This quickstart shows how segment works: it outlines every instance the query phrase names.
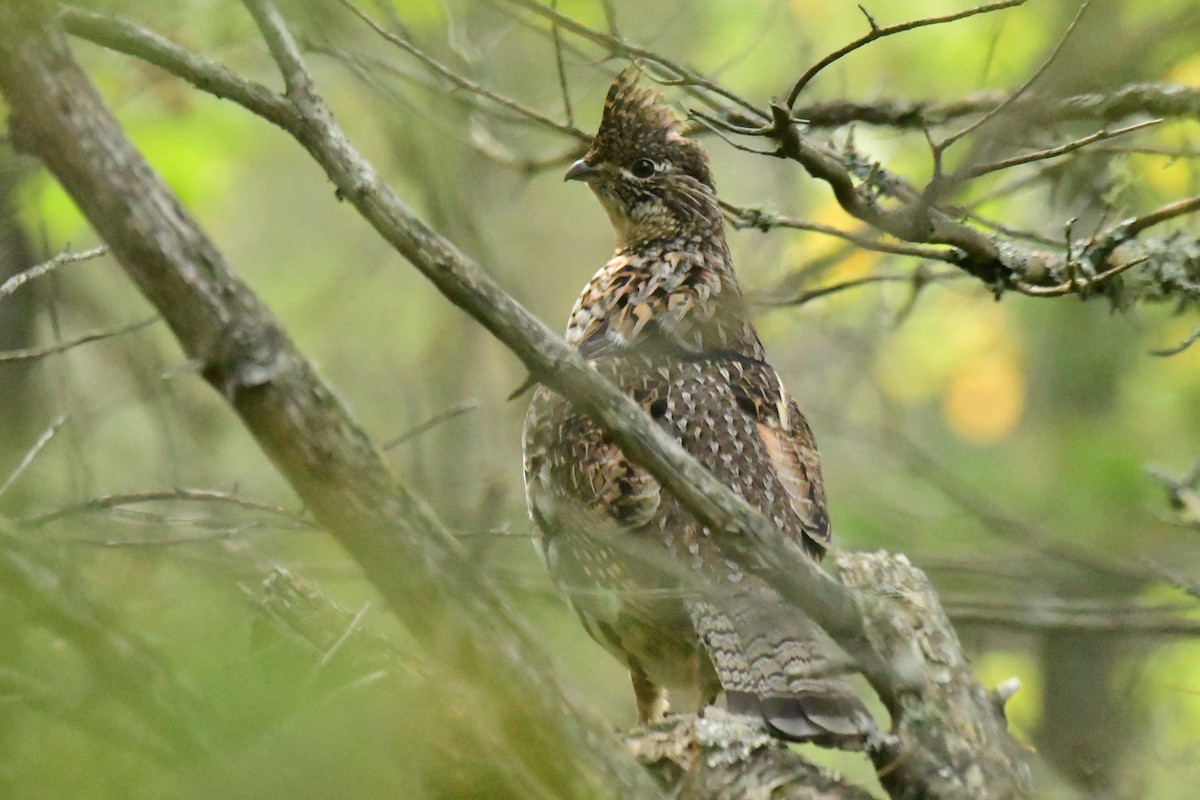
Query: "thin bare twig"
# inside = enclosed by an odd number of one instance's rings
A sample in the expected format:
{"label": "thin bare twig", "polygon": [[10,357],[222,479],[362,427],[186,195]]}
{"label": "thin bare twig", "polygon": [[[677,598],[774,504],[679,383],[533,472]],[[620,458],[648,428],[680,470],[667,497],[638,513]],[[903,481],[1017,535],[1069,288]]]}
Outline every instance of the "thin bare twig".
{"label": "thin bare twig", "polygon": [[889,430],[886,440],[890,446],[924,482],[936,488],[941,494],[974,517],[989,530],[1006,540],[1017,543],[1035,552],[1053,557],[1091,573],[1108,576],[1138,584],[1154,578],[1147,570],[1141,570],[1132,565],[1104,558],[1068,541],[1057,539],[1018,520],[947,467],[936,457],[905,435]]}
{"label": "thin bare twig", "polygon": [[[556,20],[551,27],[554,46],[556,68],[567,123],[570,127],[575,127],[574,117],[565,70],[561,32]],[[552,0],[551,8],[557,12],[557,0]]]}
{"label": "thin bare twig", "polygon": [[663,83],[699,88],[734,103],[756,118],[768,120],[762,109],[738,95],[674,61],[618,37],[595,30],[533,0],[502,0],[511,4],[527,9],[570,32],[608,49],[611,53],[624,55],[636,61],[656,65],[675,77],[666,79]]}
{"label": "thin bare twig", "polygon": [[[779,158],[783,156],[779,148],[771,151],[755,149],[735,142],[721,130],[721,127],[730,127],[731,123],[719,120],[714,116],[695,109],[688,109],[689,118],[699,120],[703,127],[715,135],[727,144],[737,150],[757,155],[767,156]],[[745,135],[756,135],[764,129],[758,129],[752,132],[744,132]]]}
{"label": "thin bare twig", "polygon": [[946,271],[944,272],[920,275],[877,274],[869,275],[824,286],[809,290],[803,290],[788,298],[760,300],[761,304],[774,306],[798,306],[835,293],[876,283],[907,283],[915,286],[966,277],[961,271]]}
{"label": "thin bare twig", "polygon": [[943,152],[956,142],[994,119],[1015,103],[1046,71],[1056,60],[1075,29],[1083,14],[1090,4],[1092,0],[1083,0],[1074,17],[1060,37],[1050,54],[1036,71],[1019,87],[1009,95],[1006,99],[979,118],[939,142],[936,148],[937,152]]}
{"label": "thin bare twig", "polygon": [[1135,236],[1152,226],[1179,216],[1200,211],[1200,196],[1179,200],[1165,205],[1155,210],[1139,216],[1124,224],[1128,237]]}
{"label": "thin bare twig", "polygon": [[417,437],[435,427],[476,409],[482,404],[476,399],[469,399],[448,408],[388,441],[383,444],[383,450],[392,449]]}
{"label": "thin bare twig", "polygon": [[118,52],[122,52],[147,62],[181,78],[215,97],[230,100],[284,129],[297,124],[297,114],[293,106],[277,93],[259,83],[245,78],[215,60],[199,55],[156,33],[123,19],[67,6],[59,10],[60,19],[69,33]]}
{"label": "thin bare twig", "polygon": [[955,174],[952,180],[969,180],[990,173],[1037,161],[1058,157],[1086,147],[1094,142],[1116,138],[1145,128],[1161,124],[1164,120],[1160,118],[1141,122],[1111,131],[1103,130],[1058,146],[1016,156],[1010,158],[968,168]]}
{"label": "thin bare twig", "polygon": [[1178,344],[1168,347],[1149,350],[1151,355],[1162,357],[1170,357],[1181,353],[1188,349],[1200,339],[1200,325],[1198,325],[1182,340]]}
{"label": "thin bare twig", "polygon": [[1096,265],[1104,261],[1121,245],[1153,226],[1180,216],[1200,211],[1200,195],[1172,202],[1144,214],[1119,222],[1100,234],[1093,236],[1085,245],[1084,254],[1091,264]]}
{"label": "thin bare twig", "polygon": [[36,515],[14,521],[24,527],[39,527],[61,519],[85,513],[112,509],[125,506],[159,502],[199,502],[233,506],[242,509],[266,513],[285,519],[290,523],[308,528],[315,528],[316,524],[307,516],[270,504],[245,498],[220,490],[185,488],[177,488],[168,490],[155,490],[109,494],[93,498]]}
{"label": "thin bare twig", "polygon": [[456,86],[539,123],[551,129],[583,142],[589,142],[592,137],[574,126],[564,88],[564,100],[568,105],[568,122],[564,125],[516,101],[464,77],[427,54],[408,39],[384,28],[349,0],[338,0],[338,2],[385,40],[407,52],[431,70]]}
{"label": "thin bare twig", "polygon": [[867,34],[829,54],[812,66],[796,81],[788,95],[786,106],[789,110],[794,108],[800,95],[808,84],[824,69],[854,51],[879,39],[896,34],[928,26],[951,23],[962,19],[1022,5],[1027,0],[1002,0],[1002,1],[969,9],[956,13],[910,21],[882,28],[878,26],[873,18],[863,7],[859,6],[866,17],[871,29]]}
{"label": "thin bare twig", "polygon": [[617,39],[620,36],[617,25],[615,8],[613,4],[612,0],[601,0],[603,9],[605,14],[606,23],[608,27],[610,35]]}
{"label": "thin bare twig", "polygon": [[155,316],[114,330],[98,332],[84,335],[71,340],[44,347],[15,349],[6,351],[0,351],[0,363],[8,363],[37,360],[65,352],[79,346],[120,336],[142,329],[159,321],[161,317]]}
{"label": "thin bare twig", "polygon": [[733,226],[740,229],[751,228],[764,232],[776,227],[819,233],[848,241],[864,249],[880,252],[956,264],[962,255],[953,249],[928,248],[900,242],[884,242],[865,233],[843,230],[835,227],[794,218],[775,215],[759,209],[744,207],[722,201],[721,205],[728,215]]}
{"label": "thin bare twig", "polygon": [[1061,296],[1072,293],[1085,294],[1099,284],[1131,268],[1147,262],[1148,258],[1144,256],[1129,261],[1111,268],[1090,278],[1074,278],[1056,286],[1040,286],[1027,284],[1019,281],[1014,284],[1014,289],[1020,293],[1035,297],[1048,297]]}
{"label": "thin bare twig", "polygon": [[366,601],[349,621],[340,635],[329,648],[324,651],[314,666],[314,670],[318,670],[327,666],[336,654],[352,635],[360,629],[366,614],[370,607],[370,601]]}
{"label": "thin bare twig", "polygon": [[26,452],[16,466],[0,486],[0,496],[4,495],[11,486],[27,469],[40,452],[45,448],[63,426],[71,418],[69,414],[64,413],[55,417],[47,428]]}
{"label": "thin bare twig", "polygon": [[236,525],[212,526],[202,526],[206,532],[201,534],[172,536],[160,536],[150,539],[135,539],[79,537],[66,540],[75,545],[109,549],[136,549],[151,550],[197,544],[206,544],[226,541],[240,537],[253,530],[268,528],[264,523],[256,521]]}
{"label": "thin bare twig", "polygon": [[77,253],[65,251],[47,261],[29,268],[6,279],[0,286],[0,300],[12,294],[26,283],[50,272],[63,265],[77,263],[99,257],[107,252],[107,247],[101,246]]}

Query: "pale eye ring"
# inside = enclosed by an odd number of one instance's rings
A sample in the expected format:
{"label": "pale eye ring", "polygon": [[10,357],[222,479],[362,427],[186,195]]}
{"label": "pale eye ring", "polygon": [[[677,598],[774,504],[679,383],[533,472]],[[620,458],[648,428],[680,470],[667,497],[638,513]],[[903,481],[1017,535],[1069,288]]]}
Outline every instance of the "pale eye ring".
{"label": "pale eye ring", "polygon": [[648,178],[655,174],[656,170],[656,166],[654,162],[649,159],[643,158],[633,163],[631,170],[632,175],[637,178],[643,179]]}

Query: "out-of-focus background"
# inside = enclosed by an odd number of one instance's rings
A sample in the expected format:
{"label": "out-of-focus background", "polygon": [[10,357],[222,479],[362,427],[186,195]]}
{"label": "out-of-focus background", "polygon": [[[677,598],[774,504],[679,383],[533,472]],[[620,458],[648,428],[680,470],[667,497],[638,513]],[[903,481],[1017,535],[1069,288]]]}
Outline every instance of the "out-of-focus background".
{"label": "out-of-focus background", "polygon": [[[1008,707],[1012,731],[1035,751],[1042,797],[1193,798],[1200,781],[1200,657],[1194,599],[1200,582],[1200,511],[1184,486],[1173,505],[1163,481],[1181,480],[1200,457],[1200,345],[1166,358],[1150,353],[1184,341],[1200,319],[1171,301],[1114,309],[1106,299],[994,297],[977,279],[911,280],[949,267],[857,249],[819,233],[730,231],[731,251],[771,358],[807,415],[820,443],[837,547],[902,552],[931,575],[986,686],[1016,675],[1023,685]],[[454,773],[474,760],[442,721],[450,713],[431,684],[454,679],[419,661],[364,671],[337,663],[336,650],[314,654],[270,625],[264,581],[277,567],[403,651],[405,637],[333,539],[278,513],[227,503],[231,496],[300,514],[296,499],[218,396],[195,374],[161,322],[128,333],[41,356],[0,359],[0,482],[0,514],[17,521],[64,510],[25,528],[60,595],[101,609],[113,626],[146,643],[196,699],[220,762],[181,770],[134,705],[117,699],[114,681],[23,592],[0,584],[0,796],[15,798],[489,796]],[[521,484],[520,432],[527,398],[505,399],[527,377],[515,357],[442,297],[362,221],[290,138],[232,104],[209,97],[150,66],[76,40],[73,46],[131,137],[354,412],[403,475],[491,572],[557,655],[568,683],[619,727],[634,721],[627,673],[588,638],[551,586],[530,542]],[[298,0],[283,5],[339,122],[407,202],[553,328],[560,330],[578,290],[612,250],[604,213],[583,186],[560,180],[581,142],[452,86],[418,55],[385,41],[339,3]],[[786,92],[807,66],[869,30],[862,11],[849,1],[560,0],[560,13],[692,67],[759,105]],[[1200,191],[1196,114],[1099,144],[1094,154],[982,179],[954,198],[1005,229],[1031,231],[1053,243]],[[813,81],[801,101],[951,100],[1020,86],[1044,64],[1079,6],[1036,0],[1016,8],[885,38],[842,59]],[[445,67],[557,121],[567,120],[548,22],[507,0],[363,0],[360,9]],[[1200,11],[1191,0],[1095,0],[1035,88],[1049,94],[1107,93],[1136,82],[1200,85]],[[155,316],[112,260],[103,258],[66,265],[0,299],[0,351],[50,347]],[[9,274],[96,239],[54,182],[0,142],[0,269]],[[269,86],[279,83],[250,17],[230,0],[158,3],[108,1],[88,6],[123,15]],[[714,136],[705,137],[723,199],[848,230],[860,227],[796,164],[739,151]],[[865,125],[816,131],[923,187],[933,166],[923,132]],[[562,57],[575,125],[594,131],[606,87],[625,62],[564,31]],[[1074,140],[1105,126],[1096,119],[1009,133],[1002,155]],[[966,9],[970,3],[905,0],[866,6],[881,26]],[[805,302],[785,303],[809,290],[871,276],[888,277]],[[866,765],[846,756],[836,766],[866,781]],[[676,87],[662,89],[682,110],[697,105]],[[1168,223],[1194,242],[1196,217]],[[211,491],[227,499],[179,499],[188,490]]]}

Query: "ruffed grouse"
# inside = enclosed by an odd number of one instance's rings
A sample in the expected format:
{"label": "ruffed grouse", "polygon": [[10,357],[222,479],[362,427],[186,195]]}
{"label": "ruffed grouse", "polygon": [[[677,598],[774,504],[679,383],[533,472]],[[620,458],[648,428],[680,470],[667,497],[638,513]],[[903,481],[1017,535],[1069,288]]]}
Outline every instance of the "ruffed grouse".
{"label": "ruffed grouse", "polygon": [[[617,233],[617,254],[588,282],[571,313],[565,337],[595,368],[623,389],[708,469],[772,519],[780,531],[814,557],[821,556],[831,537],[813,432],[767,361],[734,276],[710,166],[701,145],[680,135],[676,115],[626,69],[609,89],[600,127],[587,154],[569,168],[565,179],[586,181],[607,212]],[[724,691],[731,712],[761,715],[781,737],[827,744],[856,744],[873,724],[846,680],[831,672],[832,643],[820,629],[755,576],[721,554],[719,537],[700,523],[646,471],[629,460],[587,416],[543,386],[534,395],[524,429],[524,466],[528,505],[555,583],[568,595],[589,634],[630,668],[640,722],[657,721],[666,710],[665,688],[686,691],[702,710]]]}

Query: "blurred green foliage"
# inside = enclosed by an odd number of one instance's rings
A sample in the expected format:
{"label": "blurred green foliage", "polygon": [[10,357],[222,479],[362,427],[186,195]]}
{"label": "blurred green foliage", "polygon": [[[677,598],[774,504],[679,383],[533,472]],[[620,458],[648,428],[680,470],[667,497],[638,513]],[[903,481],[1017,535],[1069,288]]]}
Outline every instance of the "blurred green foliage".
{"label": "blurred green foliage", "polygon": [[[1168,359],[1148,354],[1185,338],[1197,321],[1162,304],[1113,313],[1102,300],[1002,298],[969,279],[914,287],[908,282],[871,284],[796,307],[763,305],[758,319],[770,354],[819,435],[838,545],[906,552],[948,594],[1036,604],[1044,600],[1184,602],[1170,585],[1119,574],[1124,565],[1200,585],[1200,550],[1146,465],[1181,474],[1200,456],[1200,345]],[[12,587],[0,583],[0,797],[493,797],[495,738],[513,734],[471,694],[471,676],[445,674],[407,642],[353,565],[324,533],[223,503],[169,501],[77,513],[20,535],[62,584],[45,588],[92,608],[154,652],[194,699],[211,755],[186,757],[169,748],[89,662],[76,634],[53,624]],[[621,727],[633,721],[626,674],[591,642],[552,590],[527,538],[518,446],[525,401],[505,399],[525,378],[518,361],[445,300],[353,214],[297,145],[263,122],[147,66],[78,42],[76,50],[134,141],[380,443],[462,403],[472,407],[389,451],[392,462],[502,583],[559,657],[570,683]],[[517,118],[480,112],[469,93],[441,89],[419,62],[381,41],[336,3],[294,0],[281,5],[309,49],[319,88],[357,144],[412,206],[557,330],[581,285],[611,250],[609,226],[594,199],[559,175],[577,143]],[[16,520],[104,495],[182,487],[212,489],[297,511],[295,499],[230,412],[189,366],[162,325],[37,361],[0,430],[0,480],[10,472],[57,413],[70,419],[0,498],[0,512]],[[759,103],[784,94],[806,66],[867,30],[855,2],[686,0],[657,4],[613,1],[620,32],[631,40],[696,68]],[[1090,772],[1116,796],[1190,800],[1200,779],[1200,644],[1116,635],[1097,642],[1113,661],[1086,690],[1092,693],[1111,762]],[[818,77],[802,100],[954,99],[976,91],[1018,86],[1039,67],[1077,9],[1072,2],[1030,2],[1020,8],[889,38],[856,52]],[[1177,119],[1136,137],[1138,147],[1191,150],[1192,158],[1116,153],[1014,192],[1001,174],[968,190],[982,216],[1059,241],[1069,220],[1080,230],[1198,193],[1196,121]],[[564,116],[546,25],[501,1],[362,3],[448,66],[555,118]],[[1200,15],[1191,1],[1096,0],[1038,90],[1103,92],[1138,80],[1200,83]],[[1017,674],[1024,685],[1009,709],[1015,734],[1048,753],[1041,768],[1044,798],[1087,796],[1088,780],[1058,764],[1042,718],[1083,709],[1046,694],[1050,632],[975,624],[962,630],[986,686]],[[134,321],[153,313],[112,261],[104,259],[64,267],[0,302],[33,305],[26,346],[44,345]],[[805,275],[806,289],[875,273],[910,275],[913,261],[864,251],[833,259],[841,244],[813,233],[730,232],[735,262],[748,293],[767,300]],[[278,79],[242,7],[226,0],[189,0],[175,5],[113,0],[93,6],[125,15],[272,87]],[[737,151],[708,139],[723,198],[849,229],[856,225],[797,166]],[[313,648],[271,621],[262,583],[279,564],[319,587],[321,608],[356,638],[375,630],[401,654],[384,668]],[[48,177],[36,173],[12,187],[20,223],[44,256],[94,243],[83,219]],[[590,131],[618,60],[568,37],[567,75],[578,126]],[[931,159],[921,132],[858,127],[857,148],[920,186],[930,177]],[[906,0],[869,7],[881,25],[968,8],[963,2]],[[1074,123],[1006,143],[1015,148],[1077,139],[1099,124]],[[1059,542],[1115,565],[1113,575],[1084,570],[1046,549]],[[558,10],[593,27],[607,26],[602,2],[562,0]],[[1196,236],[1195,217],[1169,224]],[[365,82],[345,54],[369,65]]]}

